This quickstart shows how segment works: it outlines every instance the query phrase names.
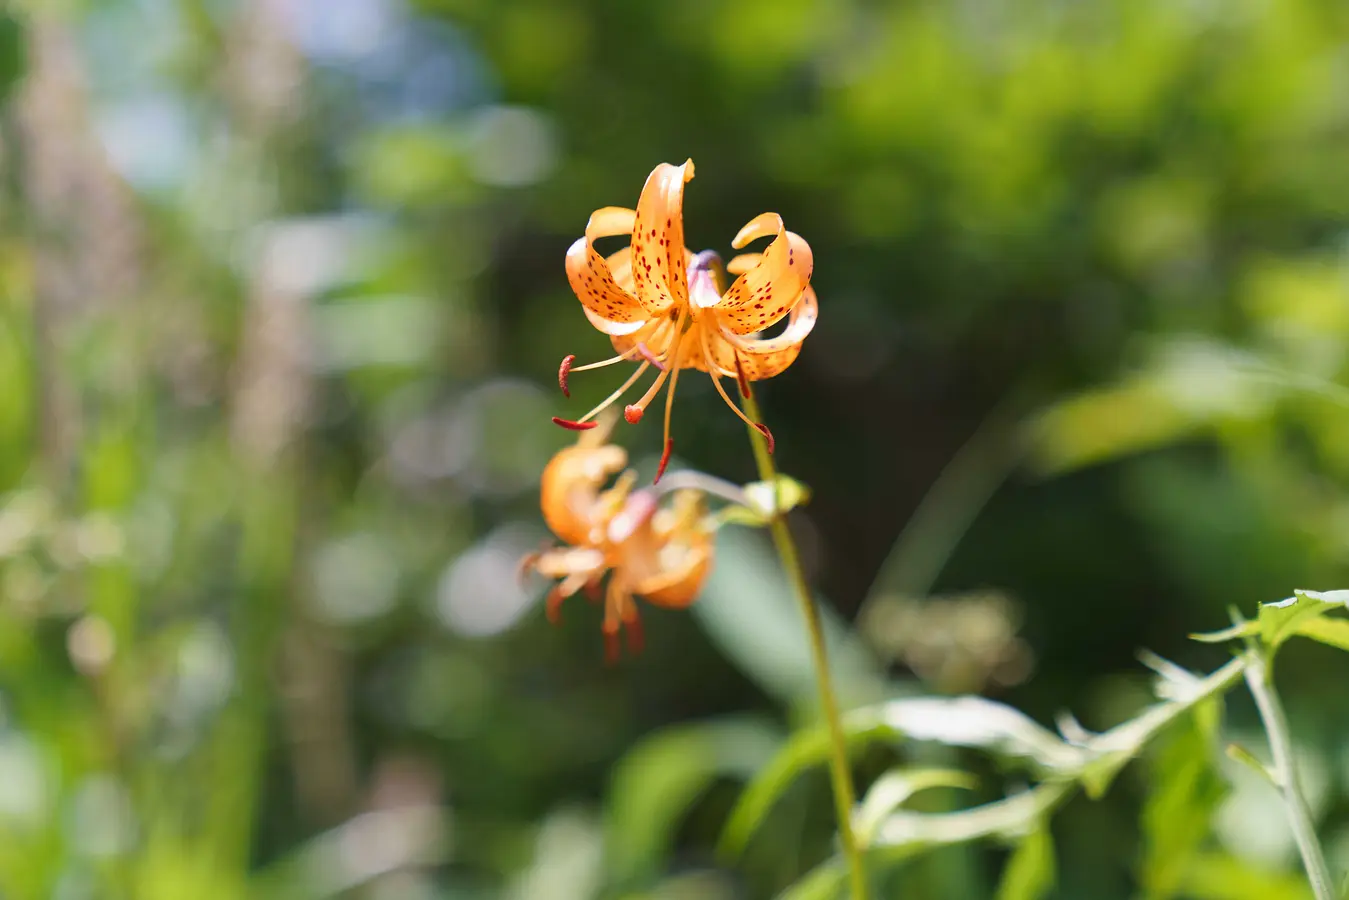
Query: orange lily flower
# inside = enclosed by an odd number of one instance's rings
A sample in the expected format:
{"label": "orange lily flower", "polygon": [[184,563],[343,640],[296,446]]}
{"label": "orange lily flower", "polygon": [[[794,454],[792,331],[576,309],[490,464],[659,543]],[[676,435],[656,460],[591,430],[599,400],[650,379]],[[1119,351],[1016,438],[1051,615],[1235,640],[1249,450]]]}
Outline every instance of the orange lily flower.
{"label": "orange lily flower", "polygon": [[613,486],[603,490],[605,483],[625,466],[628,454],[620,447],[605,443],[614,419],[608,418],[601,429],[582,433],[576,444],[557,453],[545,468],[541,481],[541,509],[551,531],[568,546],[544,550],[525,559],[521,567],[560,581],[548,594],[545,608],[550,621],[558,623],[562,601],[583,589],[594,599],[598,599],[601,580],[609,574],[604,594],[605,612],[602,628],[610,661],[617,659],[619,632],[626,627],[631,653],[642,649],[642,629],[634,596],[661,607],[685,608],[695,600],[711,570],[714,546],[701,491],[684,489],[673,493],[673,502],[664,506],[655,490],[631,491],[637,476],[630,470],[622,474]]}
{"label": "orange lily flower", "polygon": [[[764,213],[751,220],[731,242],[737,250],[764,236],[774,238],[763,252],[734,256],[725,270],[740,276],[723,292],[718,255],[710,251],[693,255],[684,246],[682,207],[684,185],[694,177],[693,161],[679,166],[662,163],[648,177],[635,210],[608,206],[593,212],[583,235],[567,251],[566,266],[569,281],[591,323],[610,338],[619,355],[608,360],[572,368],[572,354],[562,360],[558,380],[564,395],[570,396],[567,380],[570,373],[640,359],[638,368],[608,399],[576,421],[553,419],[561,426],[578,430],[593,427],[593,418],[624,395],[650,366],[660,371],[642,398],[624,408],[627,422],[636,423],[667,382],[664,450],[656,479],[662,474],[671,454],[670,415],[680,370],[688,367],[709,373],[720,396],[741,419],[764,434],[772,451],[773,437],[764,424],[752,422],[721,386],[723,376],[738,379],[742,396],[748,396],[748,382],[770,378],[791,366],[818,316],[817,298],[809,284],[814,260],[808,242],[786,229],[778,213]],[[593,247],[596,239],[631,234],[631,245],[605,257]],[[760,332],[787,317],[786,330],[773,338],[760,337]]]}

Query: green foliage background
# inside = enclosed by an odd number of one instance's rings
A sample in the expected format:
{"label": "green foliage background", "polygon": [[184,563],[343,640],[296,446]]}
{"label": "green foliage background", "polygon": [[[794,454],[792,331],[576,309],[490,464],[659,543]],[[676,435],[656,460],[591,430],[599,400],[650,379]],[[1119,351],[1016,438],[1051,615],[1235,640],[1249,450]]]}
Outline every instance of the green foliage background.
{"label": "green foliage background", "polygon": [[[829,855],[832,827],[823,772],[796,779],[734,866],[713,853],[739,789],[811,715],[811,677],[794,607],[761,535],[728,528],[709,589],[691,613],[647,612],[648,652],[605,669],[595,613],[578,601],[554,631],[513,564],[542,538],[535,479],[567,435],[548,423],[607,396],[615,370],[574,375],[570,402],[550,387],[559,358],[608,355],[569,291],[560,261],[594,207],[632,204],[655,163],[696,160],[684,214],[692,248],[726,251],[740,224],[773,209],[812,244],[822,316],[797,365],[761,391],[783,469],[813,489],[793,523],[827,605],[846,704],[930,693],[989,693],[1047,724],[1064,709],[1103,731],[1148,702],[1138,648],[1211,672],[1228,654],[1185,638],[1300,588],[1342,585],[1349,557],[1349,266],[1349,7],[1338,0],[759,0],[632,3],[615,0],[30,0],[12,5],[0,29],[0,489],[0,897],[352,897],[556,900],[772,897]],[[1077,798],[1019,845],[944,848],[897,865],[885,897],[1303,898],[1274,791],[1216,754],[1221,715],[1206,706],[1096,799]],[[1298,645],[1278,671],[1332,866],[1349,867],[1348,667],[1330,648]],[[676,406],[677,463],[742,483],[755,477],[742,426],[693,378]],[[975,754],[925,745],[869,748],[858,760],[863,783],[897,762],[976,770],[980,802],[1019,781]],[[660,438],[650,422],[619,434],[649,472]],[[1245,700],[1230,704],[1224,739],[1260,742]],[[913,801],[929,811],[963,805],[962,792],[941,787]],[[999,678],[996,655],[1018,647],[1020,674]]]}

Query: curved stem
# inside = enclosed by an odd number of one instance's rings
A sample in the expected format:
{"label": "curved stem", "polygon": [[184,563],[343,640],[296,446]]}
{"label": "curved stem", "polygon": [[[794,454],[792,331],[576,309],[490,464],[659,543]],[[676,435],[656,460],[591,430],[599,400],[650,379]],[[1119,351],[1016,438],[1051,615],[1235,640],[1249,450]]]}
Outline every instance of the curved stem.
{"label": "curved stem", "polygon": [[[869,894],[863,860],[852,826],[852,814],[855,803],[855,793],[849,764],[846,741],[829,667],[822,622],[802,569],[797,548],[783,515],[779,513],[771,520],[770,531],[786,574],[794,589],[807,629],[822,711],[826,720],[831,740],[830,768],[841,846],[849,868],[852,900],[866,900]],[[765,438],[756,430],[750,429],[750,438],[761,480],[773,485],[777,484],[777,472]],[[762,423],[762,418],[753,391],[749,391],[744,399],[745,412],[752,421]],[[774,508],[780,507],[775,498]]]}
{"label": "curved stem", "polygon": [[724,500],[730,503],[744,506],[748,505],[748,500],[740,486],[696,470],[678,470],[663,477],[660,483],[650,489],[661,495],[687,489],[697,490]]}
{"label": "curved stem", "polygon": [[1315,831],[1309,807],[1299,785],[1288,723],[1274,687],[1266,658],[1258,651],[1251,650],[1245,673],[1246,680],[1254,699],[1268,738],[1273,759],[1273,772],[1284,799],[1290,824],[1315,896],[1319,900],[1337,900],[1337,895],[1329,869]]}

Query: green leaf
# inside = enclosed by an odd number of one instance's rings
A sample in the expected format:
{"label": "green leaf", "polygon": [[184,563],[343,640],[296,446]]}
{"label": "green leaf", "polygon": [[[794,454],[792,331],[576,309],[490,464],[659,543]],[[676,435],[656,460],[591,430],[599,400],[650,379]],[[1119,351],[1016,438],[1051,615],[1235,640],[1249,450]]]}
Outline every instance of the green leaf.
{"label": "green leaf", "polygon": [[[907,698],[881,703],[845,716],[844,727],[851,747],[882,740],[894,743],[906,740],[931,741],[951,746],[979,749],[1001,759],[1028,761],[1037,772],[1074,776],[1089,759],[1081,749],[1072,746],[1015,709],[977,697],[953,698]],[[794,735],[775,759],[757,775],[743,793],[726,824],[720,842],[720,851],[727,856],[738,856],[782,792],[806,768],[823,763],[828,757],[830,745],[827,729],[820,725]]]}
{"label": "green leaf", "polygon": [[[824,727],[814,727],[794,734],[774,758],[758,772],[740,796],[724,827],[719,841],[718,852],[728,859],[739,855],[783,792],[806,769],[822,764],[829,758],[831,744],[828,732]],[[868,728],[860,726],[861,719],[850,717],[844,726],[851,746],[862,746],[892,735],[884,722],[871,721]]]}
{"label": "green leaf", "polygon": [[1219,724],[1220,708],[1216,700],[1206,700],[1196,708],[1196,714],[1177,722],[1151,759],[1149,791],[1142,810],[1143,849],[1140,862],[1139,880],[1146,900],[1167,900],[1180,894],[1191,863],[1208,835],[1213,817],[1226,792],[1226,784],[1216,769],[1213,750]]}
{"label": "green leaf", "polygon": [[1261,604],[1258,617],[1261,642],[1272,651],[1294,634],[1303,623],[1321,616],[1330,610],[1345,605],[1346,591],[1322,592],[1297,590],[1291,598],[1274,603]]}
{"label": "green leaf", "polygon": [[883,821],[916,793],[938,787],[973,789],[976,781],[969,774],[954,770],[936,769],[902,770],[896,769],[886,773],[871,786],[854,816],[854,830],[860,844],[865,847]]}
{"label": "green leaf", "polygon": [[896,812],[885,821],[877,834],[874,846],[883,849],[888,858],[902,858],[932,847],[960,844],[986,838],[1020,840],[1037,828],[1054,809],[1074,793],[1077,787],[1075,782],[1064,780],[1044,783],[1032,789],[1000,800],[957,812],[935,813]]}
{"label": "green leaf", "polygon": [[612,882],[623,883],[652,875],[667,855],[682,819],[697,797],[719,776],[749,778],[769,760],[780,739],[766,724],[744,718],[671,727],[647,737],[623,758],[617,766],[609,788],[606,815],[606,860]]}
{"label": "green leaf", "polygon": [[1021,840],[1005,870],[996,895],[996,900],[1037,900],[1047,894],[1055,882],[1055,856],[1053,842],[1046,822]]}
{"label": "green leaf", "polygon": [[839,857],[833,857],[817,866],[777,896],[776,900],[840,900],[847,875],[846,863]]}
{"label": "green leaf", "polygon": [[1044,773],[1075,774],[1087,760],[1084,753],[1014,708],[978,697],[969,696],[957,698],[911,698],[892,701],[873,708],[896,737],[940,743],[949,746],[979,749],[1001,759],[1015,759],[1031,762],[1034,768]]}
{"label": "green leaf", "polygon": [[1301,636],[1307,637],[1322,643],[1342,650],[1349,651],[1349,620],[1338,618],[1321,617],[1305,620],[1297,625],[1295,633]]}
{"label": "green leaf", "polygon": [[1312,891],[1301,873],[1272,872],[1225,855],[1207,854],[1195,860],[1183,886],[1184,897],[1196,900],[1313,900]]}
{"label": "green leaf", "polygon": [[1241,678],[1246,664],[1242,657],[1237,657],[1215,672],[1203,678],[1192,676],[1182,679],[1176,671],[1160,686],[1165,688],[1168,699],[1152,706],[1133,718],[1087,741],[1083,746],[1093,757],[1079,776],[1089,797],[1098,798],[1104,793],[1119,770],[1138,754],[1145,744],[1170,723],[1194,709],[1204,712],[1203,701],[1223,693]]}

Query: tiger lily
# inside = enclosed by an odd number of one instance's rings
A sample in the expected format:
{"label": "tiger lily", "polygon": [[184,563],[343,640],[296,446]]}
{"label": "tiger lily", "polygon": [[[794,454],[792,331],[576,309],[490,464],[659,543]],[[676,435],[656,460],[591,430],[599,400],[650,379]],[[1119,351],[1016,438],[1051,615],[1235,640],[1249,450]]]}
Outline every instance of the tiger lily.
{"label": "tiger lily", "polygon": [[627,464],[627,454],[621,447],[605,443],[614,418],[608,416],[601,429],[582,433],[575,444],[558,452],[545,468],[541,481],[541,508],[547,525],[566,546],[543,550],[524,559],[522,568],[559,581],[548,594],[544,608],[550,621],[558,623],[562,601],[581,590],[598,600],[602,578],[609,576],[603,596],[605,611],[602,627],[610,662],[619,656],[619,632],[626,627],[630,652],[641,650],[643,634],[635,596],[661,607],[685,608],[697,598],[713,562],[712,530],[701,491],[684,489],[668,494],[673,501],[662,506],[662,496],[652,489],[631,491],[637,475],[627,470],[606,490],[604,485]]}
{"label": "tiger lily", "polygon": [[[749,396],[749,382],[771,378],[791,366],[818,318],[817,298],[809,284],[814,260],[807,241],[787,230],[778,213],[762,213],[743,227],[731,243],[738,250],[763,237],[774,238],[762,253],[739,254],[724,268],[739,277],[724,290],[719,257],[711,250],[694,255],[685,248],[682,218],[683,186],[694,177],[693,161],[678,166],[662,163],[648,177],[635,210],[608,206],[592,213],[583,236],[572,244],[565,257],[569,282],[592,326],[609,336],[618,355],[604,361],[573,367],[574,355],[565,356],[559,369],[559,385],[567,397],[569,373],[630,361],[640,363],[634,373],[603,402],[577,420],[553,419],[560,426],[578,430],[594,427],[594,417],[620,399],[652,367],[659,372],[640,400],[625,406],[625,420],[636,424],[668,381],[664,417],[664,449],[656,477],[658,482],[671,455],[670,418],[679,372],[688,367],[709,373],[721,398],[741,419],[764,434],[771,451],[774,439],[765,425],[751,421],[721,385],[721,378],[737,378],[742,396]],[[605,257],[593,246],[596,239],[631,234],[631,245]],[[787,317],[787,327],[775,337],[763,338],[759,332]]]}

